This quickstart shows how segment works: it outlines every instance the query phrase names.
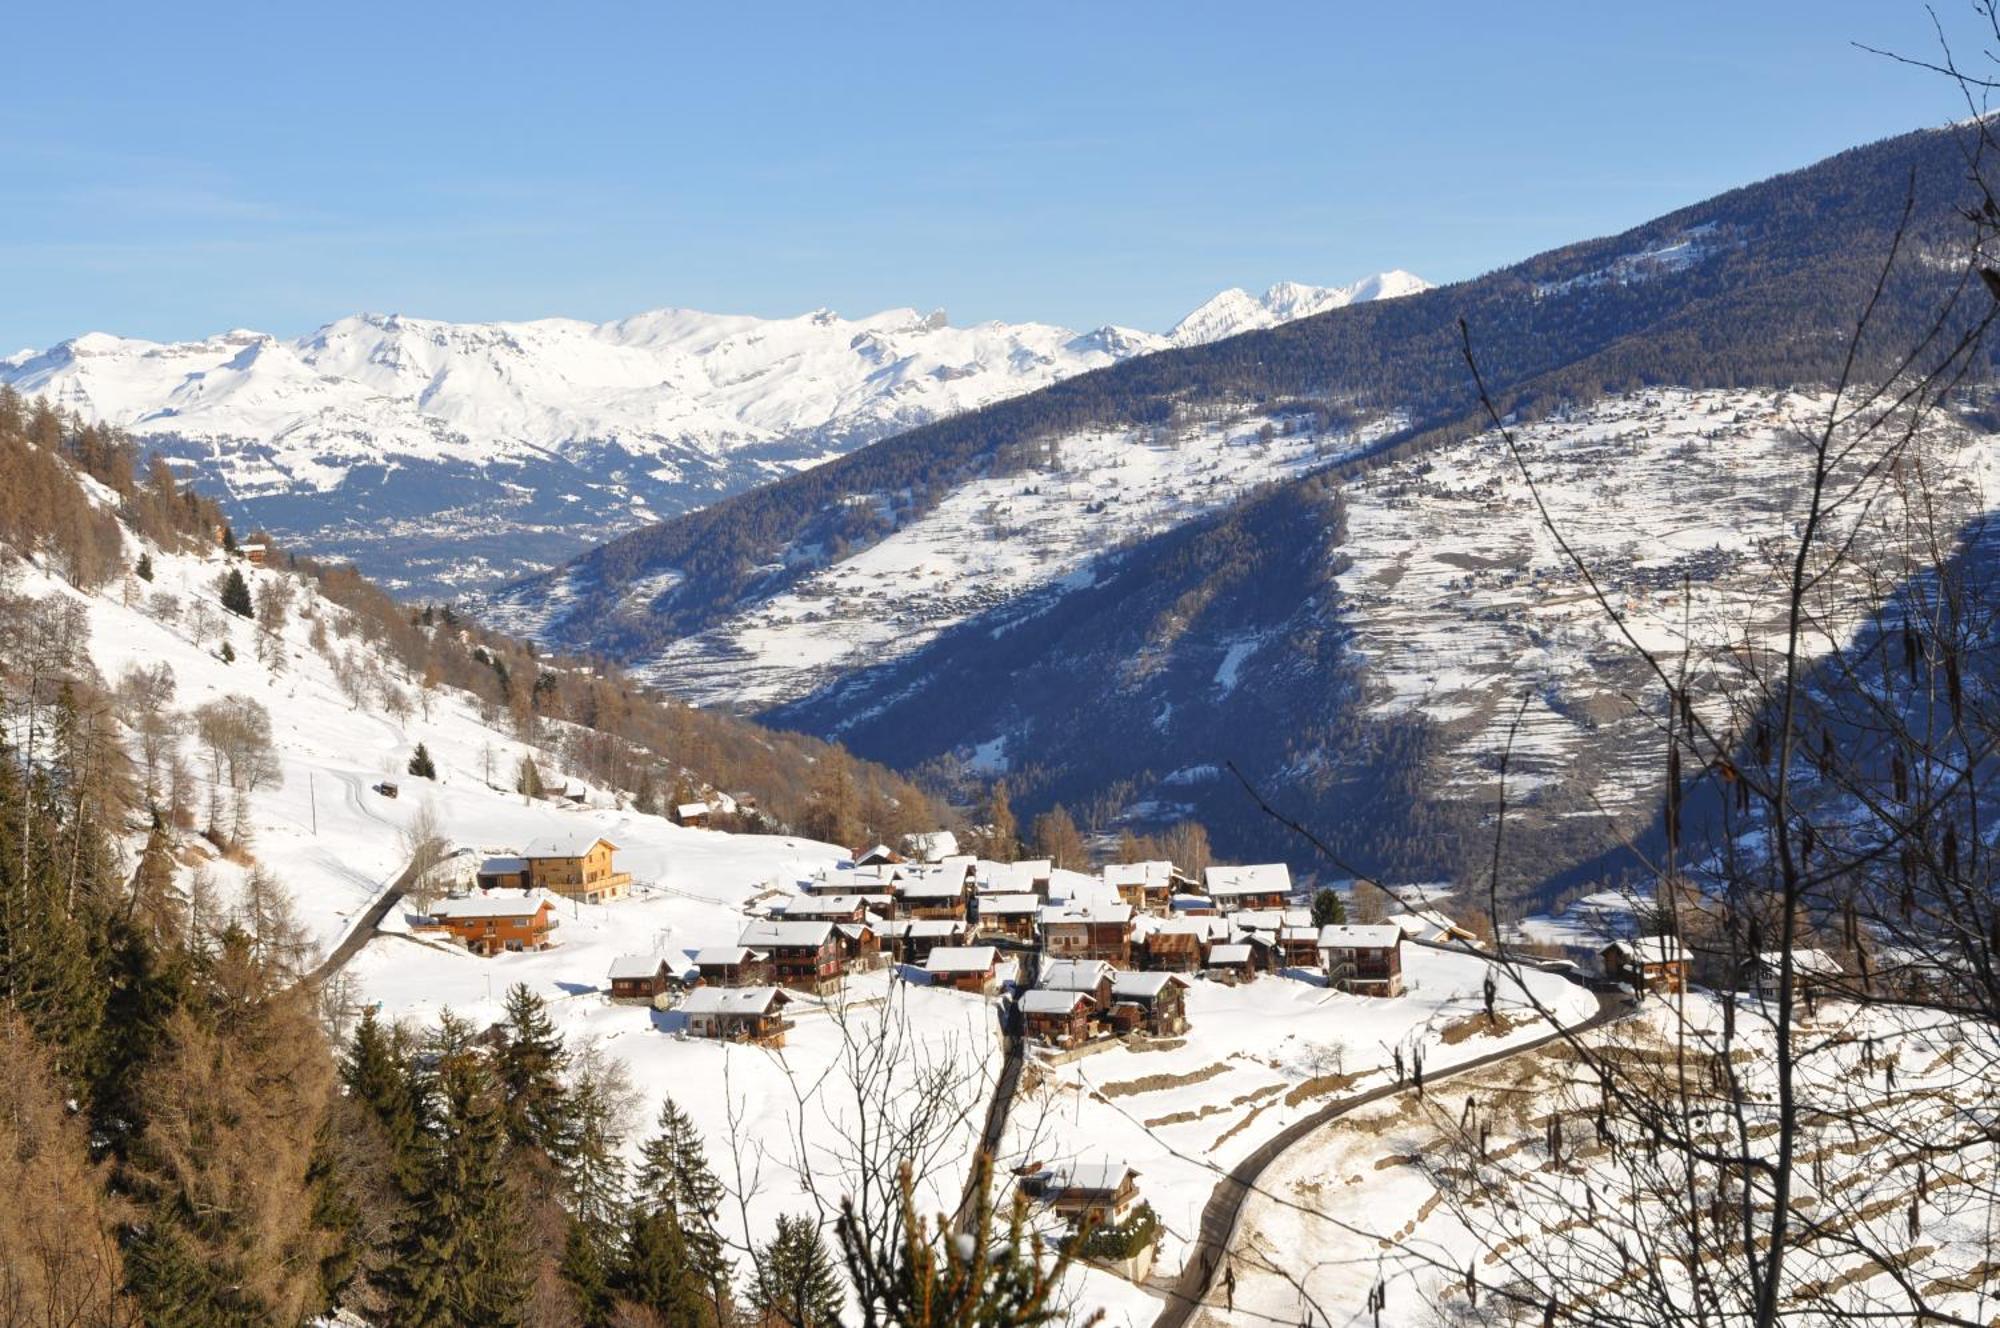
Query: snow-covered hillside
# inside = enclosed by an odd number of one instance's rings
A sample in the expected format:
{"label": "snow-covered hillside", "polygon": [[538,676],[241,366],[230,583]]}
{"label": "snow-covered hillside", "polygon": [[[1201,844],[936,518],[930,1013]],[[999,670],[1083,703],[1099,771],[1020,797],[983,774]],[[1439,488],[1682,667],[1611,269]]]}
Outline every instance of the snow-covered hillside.
{"label": "snow-covered hillside", "polygon": [[661,309],[602,324],[561,318],[468,325],[401,316],[351,315],[292,340],[239,329],[197,341],[165,344],[95,333],[0,360],[0,380],[95,422],[115,423],[166,452],[224,496],[241,524],[265,526],[320,552],[349,556],[388,584],[435,591],[518,575],[613,534],[850,450],[874,439],[1139,355],[1424,287],[1394,272],[1345,287],[1276,286],[1261,304],[1230,291],[1163,335],[1107,326],[1086,333],[1042,323],[951,325],[943,313],[899,308],[852,320],[824,309],[785,319]]}
{"label": "snow-covered hillside", "polygon": [[[633,662],[634,671],[675,693],[703,703],[769,707],[797,698],[850,672],[901,658],[967,618],[997,609],[1029,591],[1057,584],[1088,585],[1092,558],[1237,500],[1251,489],[1327,465],[1399,425],[1388,418],[1351,430],[1318,433],[1310,416],[1246,412],[1182,427],[1073,434],[1054,442],[1045,468],[964,483],[924,516],[778,594],[757,601],[711,629],[673,642],[657,659]],[[571,597],[559,579],[546,594],[496,601],[486,615],[520,635],[545,636]],[[671,578],[648,578],[627,595],[627,608],[643,614],[646,601],[670,588]]]}

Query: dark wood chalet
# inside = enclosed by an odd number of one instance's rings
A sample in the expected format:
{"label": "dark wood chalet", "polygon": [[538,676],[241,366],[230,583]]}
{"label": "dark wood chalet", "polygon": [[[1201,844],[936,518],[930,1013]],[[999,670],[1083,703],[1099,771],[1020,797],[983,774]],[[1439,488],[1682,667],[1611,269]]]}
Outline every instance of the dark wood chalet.
{"label": "dark wood chalet", "polygon": [[738,945],[704,948],[696,952],[694,960],[700,981],[706,985],[733,987],[768,985],[773,978],[769,955],[764,951]]}
{"label": "dark wood chalet", "polygon": [[1403,993],[1401,953],[1404,934],[1401,928],[1389,923],[1370,924],[1342,924],[1323,927],[1319,933],[1319,947],[1330,986],[1338,990],[1369,996],[1394,997]]}
{"label": "dark wood chalet", "polygon": [[677,1008],[687,1019],[687,1031],[692,1036],[781,1047],[791,1023],[781,1015],[790,998],[777,987],[702,987],[691,991]]}
{"label": "dark wood chalet", "polygon": [[608,971],[611,998],[618,1001],[635,1002],[651,1002],[679,983],[665,955],[656,954],[620,955],[615,958]]}
{"label": "dark wood chalet", "polygon": [[838,988],[843,973],[843,955],[834,923],[822,921],[777,921],[752,922],[739,937],[739,944],[768,953],[774,981],[780,986],[818,994]]}

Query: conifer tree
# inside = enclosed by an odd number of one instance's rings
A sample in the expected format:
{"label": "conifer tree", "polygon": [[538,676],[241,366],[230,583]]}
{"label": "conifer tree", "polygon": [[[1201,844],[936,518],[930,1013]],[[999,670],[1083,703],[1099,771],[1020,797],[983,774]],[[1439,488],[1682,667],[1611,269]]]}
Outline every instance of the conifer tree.
{"label": "conifer tree", "polygon": [[672,1210],[639,1212],[631,1221],[625,1255],[615,1282],[617,1292],[632,1303],[655,1314],[667,1328],[709,1328],[712,1305],[707,1288],[691,1262],[681,1226]]}
{"label": "conifer tree", "polygon": [[1338,894],[1331,889],[1321,888],[1315,892],[1312,901],[1312,922],[1315,927],[1345,924],[1346,912],[1344,903]]}
{"label": "conifer tree", "polygon": [[408,773],[413,776],[436,780],[436,769],[424,743],[419,742],[407,765]]}
{"label": "conifer tree", "polygon": [[817,1223],[805,1216],[780,1216],[774,1237],[757,1251],[749,1301],[759,1324],[766,1328],[837,1328],[846,1301],[835,1261]]}
{"label": "conifer tree", "polygon": [[725,1191],[707,1161],[704,1144],[693,1122],[670,1097],[663,1101],[658,1121],[658,1133],[642,1146],[640,1166],[635,1185],[637,1196],[654,1214],[673,1214],[689,1271],[719,1306],[726,1300],[730,1279],[728,1258],[713,1223]]}
{"label": "conifer tree", "polygon": [[232,566],[224,578],[221,590],[221,603],[224,609],[246,619],[254,616],[254,606],[248,585],[239,568]]}
{"label": "conifer tree", "polygon": [[507,1134],[514,1147],[534,1147],[560,1162],[570,1150],[570,1098],[562,1076],[570,1057],[548,1014],[545,1001],[523,983],[515,983],[506,992],[503,1026],[505,1039],[495,1059],[495,1072],[504,1096]]}
{"label": "conifer tree", "polygon": [[537,798],[543,796],[544,788],[537,766],[531,757],[523,756],[517,774],[516,791],[528,798]]}
{"label": "conifer tree", "polygon": [[154,580],[154,568],[149,554],[142,552],[135,566],[134,572],[140,579],[150,582]]}

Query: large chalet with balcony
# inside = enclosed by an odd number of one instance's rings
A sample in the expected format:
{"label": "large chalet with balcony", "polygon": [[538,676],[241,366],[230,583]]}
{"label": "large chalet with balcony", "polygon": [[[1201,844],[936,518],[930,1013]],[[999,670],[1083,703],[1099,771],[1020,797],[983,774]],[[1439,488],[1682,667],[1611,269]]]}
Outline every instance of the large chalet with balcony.
{"label": "large chalet with balcony", "polygon": [[1394,997],[1403,993],[1402,954],[1403,930],[1392,923],[1370,924],[1336,924],[1319,929],[1318,946],[1331,988],[1367,996]]}

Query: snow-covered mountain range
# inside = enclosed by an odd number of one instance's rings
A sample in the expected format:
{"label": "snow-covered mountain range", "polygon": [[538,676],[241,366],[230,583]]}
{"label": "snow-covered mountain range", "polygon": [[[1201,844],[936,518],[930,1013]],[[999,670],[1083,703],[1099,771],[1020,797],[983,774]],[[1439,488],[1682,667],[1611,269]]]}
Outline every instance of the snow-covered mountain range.
{"label": "snow-covered mountain range", "polygon": [[323,552],[347,555],[404,590],[436,591],[518,574],[577,548],[900,431],[1149,352],[1204,342],[1353,303],[1426,289],[1421,279],[1393,271],[1342,288],[1279,284],[1259,300],[1233,289],[1204,304],[1164,335],[1107,325],[1086,333],[1043,323],[951,325],[943,313],[899,308],[852,320],[826,310],[774,319],[666,308],[603,324],[567,319],[468,324],[365,314],[342,318],[294,340],[240,329],[193,342],[161,343],[93,333],[0,360],[0,380],[94,421],[119,425],[178,459],[224,492],[240,518]]}

